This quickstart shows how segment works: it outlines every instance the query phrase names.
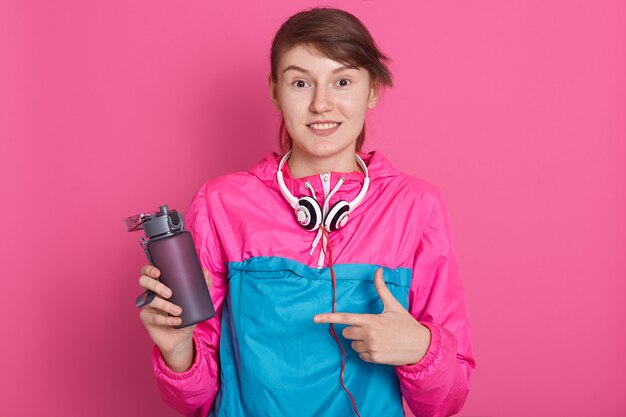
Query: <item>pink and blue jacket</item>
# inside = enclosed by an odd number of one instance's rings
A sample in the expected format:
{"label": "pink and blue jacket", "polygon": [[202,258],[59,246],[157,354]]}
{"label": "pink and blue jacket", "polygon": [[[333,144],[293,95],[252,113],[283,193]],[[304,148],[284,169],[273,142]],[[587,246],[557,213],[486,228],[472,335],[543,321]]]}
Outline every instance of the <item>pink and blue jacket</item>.
{"label": "pink and blue jacket", "polygon": [[[276,177],[280,156],[272,152],[248,172],[237,172],[206,181],[194,197],[186,214],[186,225],[192,235],[203,267],[209,270],[212,280],[211,295],[217,316],[198,325],[193,334],[195,357],[191,368],[181,374],[168,369],[156,344],[151,358],[160,393],[167,404],[184,415],[207,417],[354,416],[351,400],[340,386],[341,354],[326,325],[314,324],[314,315],[331,311],[333,294],[330,271],[318,244],[310,254],[315,234],[305,230],[296,221],[293,210],[279,190]],[[461,273],[455,251],[446,204],[439,190],[429,183],[396,171],[380,152],[360,153],[368,168],[371,184],[363,202],[352,211],[346,226],[330,234],[337,285],[337,312],[381,313],[383,307],[372,280],[376,269],[382,267],[387,288],[412,316],[431,331],[431,342],[425,355],[418,363],[396,366],[364,362],[342,335],[343,325],[334,326],[346,354],[344,383],[353,395],[361,417],[403,416],[402,397],[417,417],[449,416],[461,410],[469,390],[469,379],[475,367]],[[320,204],[341,177],[346,179],[329,201],[330,205],[341,199],[351,202],[362,188],[363,172],[334,172],[294,179],[285,163],[283,171],[286,186],[294,196],[312,195],[306,184],[311,184]]]}

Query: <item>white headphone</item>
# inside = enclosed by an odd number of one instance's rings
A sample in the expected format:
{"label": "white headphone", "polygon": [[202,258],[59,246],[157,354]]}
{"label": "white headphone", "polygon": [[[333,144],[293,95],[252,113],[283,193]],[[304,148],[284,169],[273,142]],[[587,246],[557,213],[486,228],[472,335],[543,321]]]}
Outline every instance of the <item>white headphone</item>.
{"label": "white headphone", "polygon": [[[290,150],[284,155],[279,164],[277,172],[277,181],[281,192],[285,198],[294,209],[297,221],[307,230],[314,231],[318,229],[322,223],[328,232],[335,231],[342,227],[347,223],[349,213],[357,207],[363,200],[368,189],[370,180],[367,167],[363,160],[356,153],[355,155],[357,162],[365,174],[364,182],[361,190],[354,200],[349,203],[344,200],[337,201],[330,209],[325,217],[319,204],[313,197],[304,196],[299,198],[294,197],[287,188],[284,182],[282,168],[285,162],[290,156],[292,151]],[[325,198],[330,198],[332,192]],[[343,178],[339,180],[343,182]]]}

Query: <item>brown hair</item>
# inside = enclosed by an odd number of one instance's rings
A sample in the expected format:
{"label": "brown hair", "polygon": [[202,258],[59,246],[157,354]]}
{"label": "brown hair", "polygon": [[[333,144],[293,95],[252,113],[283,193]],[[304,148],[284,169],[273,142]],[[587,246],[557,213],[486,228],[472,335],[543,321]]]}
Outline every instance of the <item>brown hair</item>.
{"label": "brown hair", "polygon": [[[364,68],[369,72],[376,90],[386,87],[391,87],[393,83],[392,76],[387,64],[389,58],[380,51],[367,29],[360,20],[353,15],[343,10],[328,8],[313,8],[296,13],[283,23],[273,39],[270,56],[271,70],[271,78],[273,82],[277,82],[278,62],[282,53],[297,45],[306,45],[335,61],[348,65]],[[292,145],[292,140],[282,118],[280,127],[279,144],[282,151],[288,150]],[[361,150],[365,137],[365,124],[356,141],[356,151]]]}

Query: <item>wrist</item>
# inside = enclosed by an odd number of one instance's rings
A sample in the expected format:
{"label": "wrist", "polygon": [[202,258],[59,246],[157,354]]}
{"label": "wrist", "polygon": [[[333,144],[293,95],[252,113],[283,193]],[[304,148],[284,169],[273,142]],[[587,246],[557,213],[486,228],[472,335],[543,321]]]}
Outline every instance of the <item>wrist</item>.
{"label": "wrist", "polygon": [[196,353],[193,339],[191,339],[183,343],[170,352],[165,353],[161,351],[162,356],[165,363],[172,371],[180,373],[189,370],[194,362]]}
{"label": "wrist", "polygon": [[430,346],[431,338],[432,340],[431,330],[427,327],[421,324],[420,325],[422,331],[422,335],[421,339],[423,348],[421,352],[422,352],[420,359],[421,360],[428,350]]}
{"label": "wrist", "polygon": [[414,344],[415,348],[415,353],[414,360],[408,364],[411,365],[416,364],[422,360],[426,354],[430,345],[431,339],[431,332],[429,328],[417,322],[418,326],[417,337],[416,343]]}

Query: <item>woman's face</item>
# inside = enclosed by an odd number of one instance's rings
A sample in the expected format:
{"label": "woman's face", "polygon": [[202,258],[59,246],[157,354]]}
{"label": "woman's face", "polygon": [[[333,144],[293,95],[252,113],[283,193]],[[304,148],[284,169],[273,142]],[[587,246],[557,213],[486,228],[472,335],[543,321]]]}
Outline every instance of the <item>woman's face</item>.
{"label": "woman's face", "polygon": [[346,155],[352,158],[355,151],[355,142],[363,127],[367,110],[375,106],[377,95],[368,71],[362,68],[350,67],[302,46],[296,46],[284,52],[279,59],[276,84],[270,80],[271,97],[278,110],[282,112],[287,130],[293,140],[293,149],[303,157],[322,158]]}

